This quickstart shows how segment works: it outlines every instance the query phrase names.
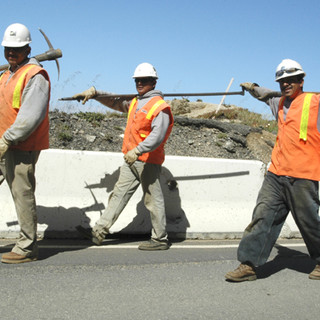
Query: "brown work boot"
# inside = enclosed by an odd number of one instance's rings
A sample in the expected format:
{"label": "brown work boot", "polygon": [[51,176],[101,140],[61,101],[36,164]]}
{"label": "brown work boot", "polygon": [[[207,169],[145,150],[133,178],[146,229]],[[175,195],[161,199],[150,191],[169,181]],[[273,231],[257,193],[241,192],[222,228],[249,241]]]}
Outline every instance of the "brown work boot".
{"label": "brown work boot", "polygon": [[163,250],[167,250],[170,248],[170,244],[169,241],[166,240],[160,241],[152,239],[149,240],[149,241],[141,243],[138,247],[139,250],[152,251]]}
{"label": "brown work boot", "polygon": [[1,261],[2,263],[13,264],[23,263],[27,262],[31,262],[37,260],[37,257],[30,256],[26,256],[18,254],[14,252],[10,252],[2,255]]}
{"label": "brown work boot", "polygon": [[228,272],[225,276],[226,279],[233,282],[251,281],[257,279],[256,273],[254,267],[244,263],[241,263],[238,267],[238,268],[233,271]]}
{"label": "brown work boot", "polygon": [[320,280],[320,264],[317,264],[313,271],[309,274],[309,279],[316,280]]}

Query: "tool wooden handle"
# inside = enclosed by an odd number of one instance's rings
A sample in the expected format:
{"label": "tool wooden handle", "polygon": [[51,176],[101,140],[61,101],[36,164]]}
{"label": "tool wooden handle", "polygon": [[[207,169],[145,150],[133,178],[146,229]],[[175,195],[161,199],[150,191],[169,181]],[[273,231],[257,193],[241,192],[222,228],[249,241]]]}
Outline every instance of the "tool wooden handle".
{"label": "tool wooden handle", "polygon": [[62,51],[59,49],[51,49],[42,54],[37,55],[33,58],[36,58],[39,62],[44,61],[54,60],[58,58],[62,57]]}
{"label": "tool wooden handle", "polygon": [[[58,58],[62,57],[62,51],[59,49],[51,49],[42,54],[36,55],[34,58],[38,60],[39,62],[43,61],[54,60]],[[8,69],[9,65],[10,64],[0,65],[0,71],[2,71]]]}

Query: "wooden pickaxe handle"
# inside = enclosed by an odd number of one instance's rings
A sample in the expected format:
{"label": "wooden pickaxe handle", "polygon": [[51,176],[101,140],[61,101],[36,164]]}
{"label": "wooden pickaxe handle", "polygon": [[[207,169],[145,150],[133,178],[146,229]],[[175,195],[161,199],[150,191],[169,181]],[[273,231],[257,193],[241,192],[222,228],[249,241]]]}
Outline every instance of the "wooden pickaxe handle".
{"label": "wooden pickaxe handle", "polygon": [[39,62],[43,61],[54,60],[59,58],[62,57],[62,51],[59,49],[51,49],[47,51],[46,52],[35,56],[34,58],[38,60]]}

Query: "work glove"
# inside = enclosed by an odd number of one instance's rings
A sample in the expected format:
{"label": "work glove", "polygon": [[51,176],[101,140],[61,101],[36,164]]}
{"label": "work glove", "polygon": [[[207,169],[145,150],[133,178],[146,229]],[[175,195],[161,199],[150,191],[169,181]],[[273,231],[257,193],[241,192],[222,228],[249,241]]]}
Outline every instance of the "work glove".
{"label": "work glove", "polygon": [[94,86],[93,86],[88,89],[78,94],[73,95],[72,98],[78,101],[83,100],[82,103],[83,104],[84,104],[90,99],[94,98],[97,94],[96,90]]}
{"label": "work glove", "polygon": [[141,154],[141,153],[137,148],[137,147],[129,151],[124,155],[124,159],[127,164],[131,166],[138,158]]}
{"label": "work glove", "polygon": [[11,143],[4,138],[5,137],[1,137],[0,142],[0,158],[1,160],[7,151]]}
{"label": "work glove", "polygon": [[240,84],[240,85],[243,89],[247,91],[255,98],[259,98],[259,96],[254,90],[255,87],[259,87],[259,85],[255,83],[247,82],[243,83]]}
{"label": "work glove", "polygon": [[253,90],[256,85],[257,87],[257,84],[255,83],[247,82],[243,82],[245,83],[241,83],[240,85],[244,90],[249,91]]}
{"label": "work glove", "polygon": [[281,97],[281,92],[275,91],[271,91],[267,92],[263,95],[260,96],[254,89],[255,87],[259,87],[259,85],[255,83],[245,82],[247,83],[241,83],[240,86],[245,90],[249,92],[253,97],[259,99],[257,100],[265,101],[269,99],[269,98],[280,97]]}

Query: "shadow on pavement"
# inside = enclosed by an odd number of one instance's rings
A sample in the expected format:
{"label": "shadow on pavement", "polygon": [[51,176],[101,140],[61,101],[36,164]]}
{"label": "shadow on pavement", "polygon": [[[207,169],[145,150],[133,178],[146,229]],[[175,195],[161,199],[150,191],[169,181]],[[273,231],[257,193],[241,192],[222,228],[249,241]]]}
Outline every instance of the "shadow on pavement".
{"label": "shadow on pavement", "polygon": [[[48,239],[44,238],[38,240],[39,253],[38,257],[38,261],[44,260],[56,255],[60,253],[81,250],[85,249],[89,247],[95,247],[100,248],[89,240],[79,239]],[[138,244],[145,241],[149,241],[151,234],[124,234],[120,233],[109,234],[104,241],[101,246],[115,245],[122,244],[134,244]],[[5,240],[6,244],[0,246],[0,255],[11,251],[15,244],[17,239],[10,240]],[[186,239],[170,239],[170,243],[179,243],[184,241]]]}
{"label": "shadow on pavement", "polygon": [[[99,248],[101,246],[97,246],[89,240],[78,239],[68,240],[43,239],[38,241],[39,249],[39,253],[38,260],[44,260],[63,252],[67,252],[85,249],[89,247],[95,247]],[[144,241],[149,239],[149,237],[145,235],[131,237],[127,235],[123,235],[117,234],[119,235],[110,234],[112,235],[108,235],[102,244],[101,247],[109,245],[128,244],[139,241]]]}
{"label": "shadow on pavement", "polygon": [[[90,241],[74,240],[63,240],[49,239],[51,240],[45,239],[40,239],[37,241],[39,249],[38,257],[38,261],[47,259],[62,252],[72,251],[84,249],[91,246]],[[15,244],[18,239],[11,239],[13,241],[7,240],[5,245],[0,246],[0,255],[11,251]]]}
{"label": "shadow on pavement", "polygon": [[309,274],[314,269],[316,262],[312,260],[308,254],[276,244],[274,248],[278,250],[277,256],[273,259],[257,269],[256,271],[258,279],[262,279],[267,278],[272,275],[280,271],[286,269],[290,269],[302,273]]}

